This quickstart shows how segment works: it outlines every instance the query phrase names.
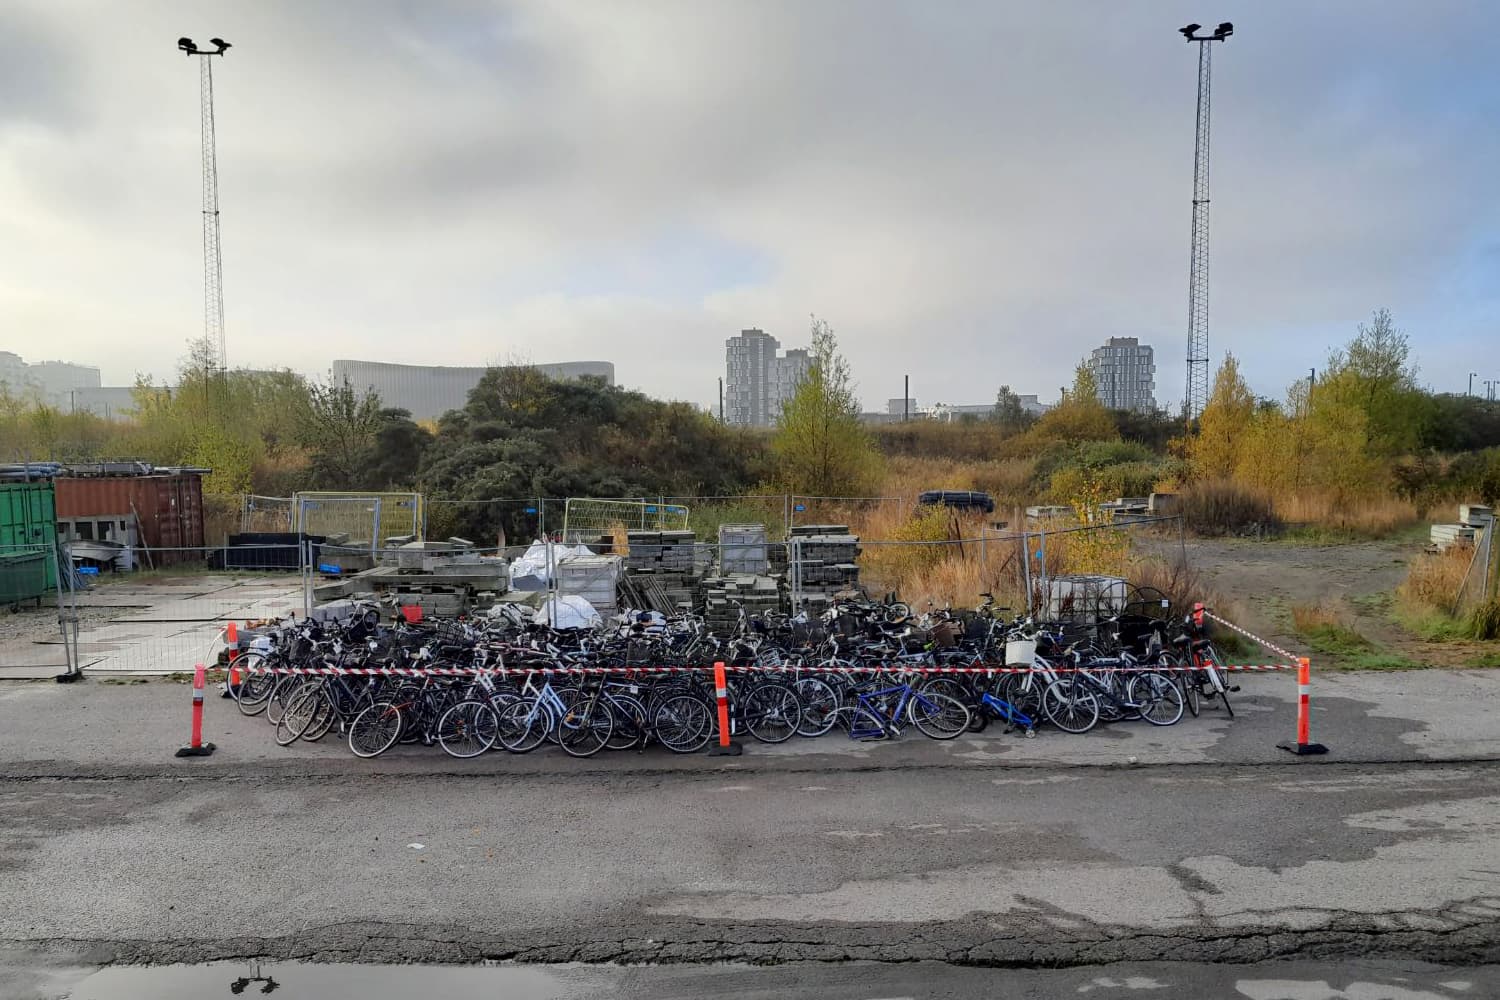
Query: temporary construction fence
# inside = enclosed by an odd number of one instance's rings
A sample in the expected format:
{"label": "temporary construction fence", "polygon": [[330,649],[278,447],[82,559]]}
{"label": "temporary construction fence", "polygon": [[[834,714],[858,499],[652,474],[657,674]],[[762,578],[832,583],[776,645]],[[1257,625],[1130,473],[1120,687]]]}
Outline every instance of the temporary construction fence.
{"label": "temporary construction fence", "polygon": [[565,505],[560,539],[566,543],[592,542],[619,530],[687,530],[689,509],[685,505],[633,499],[597,499],[569,498]]}
{"label": "temporary construction fence", "polygon": [[55,677],[59,680],[73,680],[79,675],[78,634],[79,625],[74,588],[76,577],[60,555],[56,544],[0,546],[0,614],[0,632],[0,678],[22,679]]}
{"label": "temporary construction fence", "polygon": [[[649,540],[633,554],[628,540],[592,549],[616,560],[617,601],[600,601],[603,612],[632,607],[674,613],[690,608],[709,617],[717,632],[732,631],[743,612],[822,610],[836,594],[859,588],[876,599],[894,591],[918,613],[937,606],[973,607],[983,593],[994,593],[998,604],[1052,618],[1071,616],[1083,620],[1118,609],[1121,593],[1107,581],[1122,576],[1115,567],[1059,562],[1066,533],[1051,530],[1014,533],[984,530],[979,536],[933,542],[794,536],[791,542],[774,540],[775,528],[767,528],[763,544],[738,534],[682,543],[672,558],[641,553],[668,549]],[[329,555],[336,550],[307,541],[171,550],[174,565],[139,574],[102,571],[84,578],[79,592],[65,591],[63,615],[78,615],[76,641],[62,642],[54,596],[42,611],[28,610],[28,638],[0,627],[8,663],[18,668],[121,673],[171,673],[210,655],[224,624],[310,613],[332,598],[320,591],[359,572]],[[466,604],[442,598],[443,582],[404,576],[391,567],[383,584],[394,602],[418,605],[429,618],[483,606],[483,582],[473,584],[479,603]],[[590,581],[593,596],[609,563],[558,574],[570,554],[561,542],[541,542],[543,572],[526,589],[557,593],[559,577]],[[1174,522],[1090,528],[1150,537],[1155,551],[1172,552]],[[439,558],[433,554],[375,547],[358,550],[368,565],[399,564],[403,558]],[[531,547],[480,545],[465,554],[519,559]],[[355,584],[349,595],[376,592]]]}
{"label": "temporary construction fence", "polygon": [[345,536],[351,544],[362,542],[373,548],[383,545],[386,539],[399,536],[424,537],[423,498],[421,493],[384,492],[362,493],[340,492],[299,492],[292,497],[292,531],[315,536]]}

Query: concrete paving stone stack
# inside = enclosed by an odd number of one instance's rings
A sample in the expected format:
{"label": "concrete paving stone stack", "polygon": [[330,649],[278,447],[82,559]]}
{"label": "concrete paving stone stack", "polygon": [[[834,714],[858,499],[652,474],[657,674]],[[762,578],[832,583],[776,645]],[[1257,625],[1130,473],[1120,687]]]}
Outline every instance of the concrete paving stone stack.
{"label": "concrete paving stone stack", "polygon": [[859,583],[859,569],[857,561],[860,551],[858,537],[849,532],[848,525],[805,525],[792,527],[790,544],[800,557],[800,568],[797,574],[798,588],[803,607],[815,611],[827,606],[839,594],[856,588]]}
{"label": "concrete paving stone stack", "polygon": [[640,530],[627,532],[629,552],[624,561],[625,574],[632,576],[650,576],[673,608],[692,602],[695,589],[702,574],[697,556],[696,536],[689,530],[668,530],[656,531]]}
{"label": "concrete paving stone stack", "polygon": [[767,611],[781,611],[783,604],[782,582],[771,576],[748,574],[734,574],[707,578],[703,582],[702,589],[705,621],[712,632],[722,637],[732,634],[739,625],[741,605],[747,615],[754,616]]}

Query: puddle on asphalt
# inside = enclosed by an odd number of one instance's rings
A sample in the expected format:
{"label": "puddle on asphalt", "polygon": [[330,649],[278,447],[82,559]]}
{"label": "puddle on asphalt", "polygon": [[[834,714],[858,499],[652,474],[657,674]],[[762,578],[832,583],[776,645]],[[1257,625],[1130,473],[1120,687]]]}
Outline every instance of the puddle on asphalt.
{"label": "puddle on asphalt", "polygon": [[71,1000],[199,1000],[221,997],[274,995],[279,1000],[469,1000],[563,1000],[598,994],[598,972],[582,967],[449,966],[415,965],[313,964],[268,961],[144,967],[119,966],[103,969],[78,982],[66,996]]}

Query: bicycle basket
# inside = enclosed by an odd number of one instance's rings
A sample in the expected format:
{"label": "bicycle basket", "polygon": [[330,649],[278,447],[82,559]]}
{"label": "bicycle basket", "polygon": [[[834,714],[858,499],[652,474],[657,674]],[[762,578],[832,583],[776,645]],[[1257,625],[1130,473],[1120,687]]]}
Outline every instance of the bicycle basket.
{"label": "bicycle basket", "polygon": [[1034,640],[1007,640],[1005,648],[1005,661],[1006,665],[1023,666],[1030,666],[1034,661],[1038,643]]}

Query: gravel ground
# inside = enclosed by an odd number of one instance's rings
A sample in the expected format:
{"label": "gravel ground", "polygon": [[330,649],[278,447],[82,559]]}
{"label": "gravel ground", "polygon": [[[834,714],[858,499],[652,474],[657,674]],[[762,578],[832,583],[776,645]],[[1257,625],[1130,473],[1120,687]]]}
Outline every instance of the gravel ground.
{"label": "gravel ground", "polygon": [[[42,640],[58,637],[58,613],[56,607],[44,605],[40,608],[26,608],[15,610],[0,610],[0,640]],[[77,610],[80,632],[98,625],[106,624],[121,616],[135,612],[138,607],[81,608]]]}

